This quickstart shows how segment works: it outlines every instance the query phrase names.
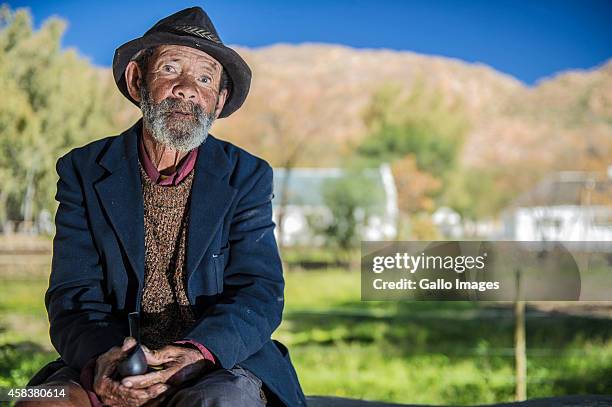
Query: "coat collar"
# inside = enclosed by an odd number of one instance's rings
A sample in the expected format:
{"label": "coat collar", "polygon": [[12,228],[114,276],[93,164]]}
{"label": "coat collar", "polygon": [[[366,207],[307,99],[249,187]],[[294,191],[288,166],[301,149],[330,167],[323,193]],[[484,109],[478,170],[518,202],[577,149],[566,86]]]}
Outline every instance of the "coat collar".
{"label": "coat collar", "polygon": [[[114,139],[99,160],[99,164],[107,170],[110,174],[95,184],[100,201],[111,222],[125,252],[142,285],[144,281],[144,214],[142,188],[138,166],[138,158],[137,145],[138,135],[142,130],[142,118],[137,123]],[[191,193],[186,256],[187,282],[200,263],[211,242],[214,235],[237,191],[229,183],[229,176],[231,165],[220,141],[210,134],[204,143],[199,147]]]}
{"label": "coat collar", "polygon": [[[136,123],[113,140],[108,148],[103,154],[99,160],[99,164],[107,170],[112,173],[127,162],[138,158],[138,136],[142,131],[142,117]],[[206,159],[201,160],[197,160],[196,167],[200,166],[202,170],[218,177],[222,177],[230,171],[230,163],[219,140],[209,133],[205,142],[198,147],[198,156],[206,155]]]}

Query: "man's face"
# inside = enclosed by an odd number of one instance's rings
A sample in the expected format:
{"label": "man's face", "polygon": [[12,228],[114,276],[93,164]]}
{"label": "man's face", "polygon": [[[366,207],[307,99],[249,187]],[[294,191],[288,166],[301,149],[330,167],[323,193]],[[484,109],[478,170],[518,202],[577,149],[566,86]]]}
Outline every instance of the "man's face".
{"label": "man's face", "polygon": [[178,151],[188,151],[200,145],[205,139],[212,124],[220,111],[219,101],[222,97],[221,106],[225,98],[225,89],[220,97],[219,93],[222,65],[205,52],[184,46],[165,45],[157,48],[147,63],[148,68],[140,89],[141,108],[146,126],[156,141]]}

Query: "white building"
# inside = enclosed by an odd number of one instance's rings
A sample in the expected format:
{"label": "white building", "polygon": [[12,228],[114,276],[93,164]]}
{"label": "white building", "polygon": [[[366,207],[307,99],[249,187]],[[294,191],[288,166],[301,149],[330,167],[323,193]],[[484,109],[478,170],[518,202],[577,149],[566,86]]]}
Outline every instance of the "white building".
{"label": "white building", "polygon": [[432,215],[432,221],[440,231],[444,237],[455,239],[463,236],[463,231],[461,215],[456,211],[449,207],[444,206],[437,209]]}
{"label": "white building", "polygon": [[[309,228],[308,216],[316,215],[328,220],[332,215],[330,210],[325,204],[322,192],[324,183],[328,180],[337,179],[345,175],[342,169],[334,168],[292,168],[289,174],[287,197],[282,224],[282,233],[283,245],[287,246],[296,245],[316,245],[321,243]],[[370,210],[370,215],[361,236],[361,240],[390,240],[395,238],[398,212],[397,203],[397,193],[392,173],[389,165],[383,164],[378,169],[365,169],[362,175],[372,181],[373,190],[369,191],[375,199],[375,203]],[[273,212],[274,220],[278,226],[279,206],[287,172],[284,168],[274,168],[274,187]],[[356,216],[363,216],[360,210]],[[275,232],[278,239],[278,227]]]}
{"label": "white building", "polygon": [[[612,179],[599,177],[594,174],[585,172],[559,172],[540,182],[535,188],[521,196],[508,208],[502,214],[504,229],[503,237],[508,240],[525,241],[573,241],[612,242],[612,183]],[[611,242],[608,250],[612,251]]]}

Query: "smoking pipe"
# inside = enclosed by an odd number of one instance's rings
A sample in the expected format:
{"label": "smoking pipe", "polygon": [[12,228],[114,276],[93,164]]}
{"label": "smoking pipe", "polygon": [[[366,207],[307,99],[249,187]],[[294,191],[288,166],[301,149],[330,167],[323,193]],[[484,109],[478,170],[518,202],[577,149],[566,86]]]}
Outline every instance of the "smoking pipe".
{"label": "smoking pipe", "polygon": [[146,358],[140,342],[139,312],[133,312],[127,315],[128,317],[130,336],[134,338],[137,343],[130,351],[124,360],[120,362],[117,368],[117,371],[120,378],[137,375],[144,374],[148,369]]}

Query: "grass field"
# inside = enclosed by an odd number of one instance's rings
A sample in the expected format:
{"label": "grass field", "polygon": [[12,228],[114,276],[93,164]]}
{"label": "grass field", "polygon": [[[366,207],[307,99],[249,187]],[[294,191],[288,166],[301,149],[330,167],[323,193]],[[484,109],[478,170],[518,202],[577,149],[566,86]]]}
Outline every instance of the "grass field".
{"label": "grass field", "polygon": [[[359,273],[331,269],[325,271],[287,272],[285,319],[273,336],[288,345],[305,392],[311,395],[332,395],[410,403],[449,404],[470,404],[512,401],[514,392],[513,353],[513,313],[509,304],[454,302],[360,302]],[[574,314],[553,308],[545,311],[527,306],[528,397],[537,397],[584,393],[612,393],[612,318],[589,314]],[[47,283],[46,276],[42,275],[14,276],[0,280],[0,387],[23,385],[38,368],[56,356],[50,345],[43,298]]]}

